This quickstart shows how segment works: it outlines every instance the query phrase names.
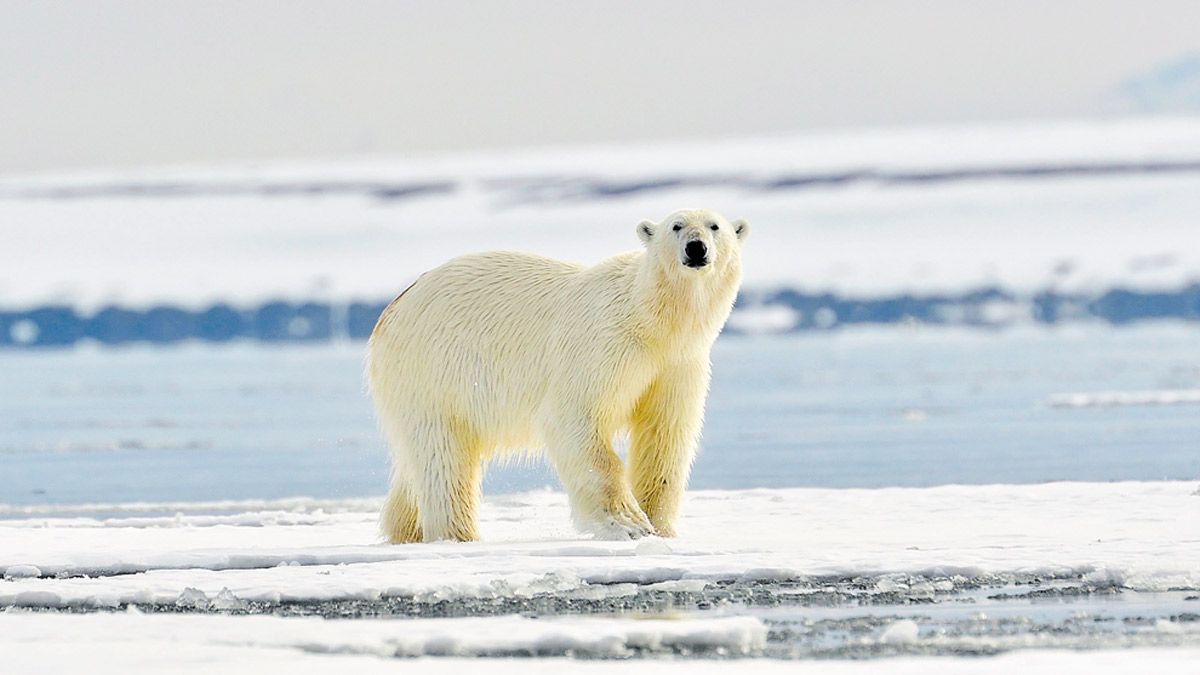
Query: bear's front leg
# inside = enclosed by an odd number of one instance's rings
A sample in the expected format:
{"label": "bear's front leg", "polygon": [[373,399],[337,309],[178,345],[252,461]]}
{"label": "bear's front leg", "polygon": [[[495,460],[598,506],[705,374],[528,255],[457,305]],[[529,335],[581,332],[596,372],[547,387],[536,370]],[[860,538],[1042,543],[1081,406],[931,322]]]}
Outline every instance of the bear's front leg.
{"label": "bear's front leg", "polygon": [[708,392],[709,370],[707,360],[679,364],[669,367],[655,380],[638,401],[632,417],[629,477],[634,495],[660,536],[671,537],[676,535],[676,524],[689,476],[702,423],[704,403]]}
{"label": "bear's front leg", "polygon": [[581,415],[572,419],[560,419],[546,428],[547,453],[569,498],[573,517],[577,527],[602,539],[635,539],[656,533],[650,521],[640,508],[625,478],[623,465],[612,448],[610,438],[596,429],[594,423]]}

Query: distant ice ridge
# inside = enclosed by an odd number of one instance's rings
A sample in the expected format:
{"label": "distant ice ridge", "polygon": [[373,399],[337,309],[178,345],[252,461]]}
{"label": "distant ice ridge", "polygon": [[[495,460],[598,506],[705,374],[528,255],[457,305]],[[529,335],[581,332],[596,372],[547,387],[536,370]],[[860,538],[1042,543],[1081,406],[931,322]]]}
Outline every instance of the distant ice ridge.
{"label": "distant ice ridge", "polygon": [[[392,297],[422,272],[456,255],[480,250],[518,249],[588,264],[637,246],[633,225],[689,205],[705,205],[756,224],[745,251],[748,292],[797,296],[766,302],[795,312],[801,323],[843,325],[862,312],[868,321],[893,322],[929,311],[948,322],[998,323],[1048,310],[1059,320],[1089,315],[1088,304],[1104,305],[1098,316],[1151,318],[1197,312],[1195,284],[1200,283],[1200,250],[1195,245],[1195,216],[1200,207],[1200,118],[1115,120],[826,133],[746,140],[583,148],[411,160],[375,160],[0,177],[0,220],[15,233],[0,250],[0,313],[44,309],[42,316],[7,315],[0,341],[33,345],[71,317],[49,311],[64,308],[85,319],[68,330],[104,342],[137,323],[157,339],[177,339],[181,324],[217,339],[233,326],[262,340],[319,339],[333,327],[372,321],[377,304]],[[783,309],[742,323],[774,331],[788,327]],[[1121,309],[1127,301],[1154,305],[1147,317]],[[1169,298],[1106,296],[1115,289]],[[841,307],[819,304],[826,294]]]}
{"label": "distant ice ridge", "polygon": [[1133,391],[1092,392],[1070,393],[1054,395],[1050,399],[1049,404],[1054,407],[1075,408],[1163,405],[1200,405],[1200,389],[1184,389],[1182,390]]}
{"label": "distant ice ridge", "polygon": [[702,589],[706,583],[863,578],[879,586],[945,592],[979,576],[1032,575],[1084,578],[1091,582],[1139,590],[1200,589],[1200,523],[1195,483],[1130,482],[837,490],[813,489],[698,491],[689,495],[680,539],[609,543],[581,538],[570,529],[565,497],[558,492],[535,492],[487,499],[481,517],[482,543],[391,546],[377,544],[376,510],[314,511],[305,522],[278,522],[275,515],[212,521],[200,505],[171,519],[95,519],[41,515],[33,519],[0,520],[0,570],[8,579],[0,585],[0,607],[118,607],[126,604],[216,606],[211,603],[366,600],[394,597],[430,599],[529,597],[545,594],[600,597],[633,593],[640,585],[665,584],[673,590]]}

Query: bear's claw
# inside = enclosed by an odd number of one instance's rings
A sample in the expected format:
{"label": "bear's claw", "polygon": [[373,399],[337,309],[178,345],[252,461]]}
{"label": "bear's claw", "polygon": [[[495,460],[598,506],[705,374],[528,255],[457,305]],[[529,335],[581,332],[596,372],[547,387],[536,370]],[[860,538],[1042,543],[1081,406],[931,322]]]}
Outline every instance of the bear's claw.
{"label": "bear's claw", "polygon": [[620,510],[606,513],[590,528],[597,539],[610,540],[634,540],[657,534],[655,529],[646,516],[639,511]]}

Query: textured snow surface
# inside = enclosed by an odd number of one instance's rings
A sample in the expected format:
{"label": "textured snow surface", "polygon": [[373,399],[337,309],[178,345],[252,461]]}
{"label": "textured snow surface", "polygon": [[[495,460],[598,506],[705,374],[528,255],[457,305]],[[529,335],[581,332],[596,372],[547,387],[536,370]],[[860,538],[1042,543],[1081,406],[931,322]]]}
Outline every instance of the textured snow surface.
{"label": "textured snow surface", "polygon": [[603,543],[578,536],[570,528],[565,496],[550,490],[486,499],[481,518],[482,543],[390,546],[377,543],[375,511],[363,509],[364,499],[345,503],[287,500],[288,510],[262,509],[247,513],[211,514],[203,504],[166,516],[124,514],[116,518],[40,515],[0,521],[0,568],[8,579],[0,584],[0,607],[113,607],[131,603],[206,607],[241,601],[361,599],[416,596],[425,599],[524,597],[545,593],[629,593],[628,584],[878,576],[882,584],[895,572],[944,577],[996,574],[1084,575],[1088,581],[1140,590],[1200,589],[1200,497],[1193,482],[1126,482],[860,490],[798,489],[693,492],[689,497],[679,539]]}
{"label": "textured snow surface", "polygon": [[[483,543],[389,546],[376,543],[375,500],[304,499],[12,507],[0,508],[0,652],[5,673],[48,672],[372,672],[402,668],[409,672],[618,672],[744,671],[820,673],[1198,672],[1200,624],[1190,619],[1188,596],[1200,589],[1200,493],[1191,481],[968,486],[878,490],[778,489],[692,492],[679,539],[599,543],[572,533],[563,494],[543,491],[489,498],[482,512]],[[1146,621],[1132,605],[1126,614],[1106,612],[1096,604],[1076,604],[1084,634],[1058,633],[1054,617],[1029,604],[1033,624],[1004,622],[1013,608],[993,599],[983,609],[998,614],[995,634],[941,632],[939,618],[979,611],[956,601],[882,609],[881,621],[849,645],[873,653],[947,654],[856,662],[771,660],[770,634],[790,620],[872,615],[867,608],[784,608],[755,615],[731,608],[638,615],[481,616],[462,618],[324,618],[239,613],[251,603],[409,598],[428,603],[550,596],[595,601],[647,591],[700,592],[716,583],[857,577],[853,585],[883,593],[971,593],[970,581],[992,575],[1065,575],[1099,589],[1118,587],[1168,595],[1128,602],[1168,602]],[[1056,646],[1104,646],[1105,625],[1117,630],[1112,644],[1140,645],[1126,651],[1045,651]],[[66,608],[116,609],[82,614],[44,610]],[[463,657],[539,656],[480,661]],[[986,625],[982,614],[958,627]],[[1022,650],[994,657],[960,655]]]}
{"label": "textured snow surface", "polygon": [[[10,308],[57,302],[84,308],[161,303],[255,302],[273,298],[386,300],[422,272],[456,255],[479,250],[518,249],[588,263],[637,247],[634,226],[643,218],[659,219],[682,206],[708,206],[755,224],[745,252],[747,289],[783,286],[848,294],[954,291],[989,285],[1022,292],[1047,288],[1095,291],[1112,287],[1177,288],[1200,277],[1200,250],[1195,245],[1195,216],[1200,206],[1200,122],[1189,119],[1141,120],[933,128],[792,136],[740,141],[650,145],[454,157],[419,161],[391,160],[0,177],[0,218],[7,238],[0,250],[0,304]],[[787,317],[768,315],[746,320],[760,330],[775,326]]]}
{"label": "textured snow surface", "polygon": [[172,642],[266,648],[295,648],[311,652],[406,657],[425,656],[581,655],[611,658],[625,656],[635,649],[707,647],[736,655],[747,654],[764,646],[767,630],[760,620],[750,617],[725,617],[696,620],[625,620],[606,618],[575,618],[533,619],[518,617],[336,621],[314,618],[283,618],[266,616],[146,615],[136,612],[65,617],[52,614],[27,614],[12,612],[0,615],[0,633],[4,642],[35,642],[48,633],[83,635],[101,633],[137,641]]}
{"label": "textured snow surface", "polygon": [[[153,615],[127,613],[78,615],[13,612],[0,613],[0,644],[6,673],[80,672],[265,673],[350,672],[360,674],[389,672],[448,673],[477,672],[528,675],[543,673],[682,673],[739,672],[790,673],[965,673],[969,674],[1050,673],[1197,673],[1200,648],[1153,648],[1119,651],[1017,651],[993,657],[911,657],[866,661],[781,661],[735,658],[727,660],[655,659],[641,661],[507,658],[482,661],[455,657],[504,653],[622,657],[632,648],[665,644],[719,643],[730,657],[761,644],[765,630],[758,620],[742,617],[671,621],[658,620],[568,619],[537,620],[508,617],[473,619],[336,621],[307,618]],[[414,655],[437,655],[441,658],[394,659]]]}

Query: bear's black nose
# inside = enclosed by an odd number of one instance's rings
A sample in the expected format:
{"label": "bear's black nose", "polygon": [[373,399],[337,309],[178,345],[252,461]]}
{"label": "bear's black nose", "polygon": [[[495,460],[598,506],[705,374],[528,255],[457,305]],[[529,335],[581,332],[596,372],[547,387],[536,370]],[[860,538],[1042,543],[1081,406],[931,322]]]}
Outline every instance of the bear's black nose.
{"label": "bear's black nose", "polygon": [[704,242],[697,240],[689,241],[685,246],[686,264],[690,267],[700,267],[707,264],[707,248]]}

